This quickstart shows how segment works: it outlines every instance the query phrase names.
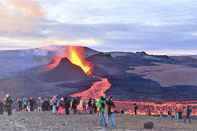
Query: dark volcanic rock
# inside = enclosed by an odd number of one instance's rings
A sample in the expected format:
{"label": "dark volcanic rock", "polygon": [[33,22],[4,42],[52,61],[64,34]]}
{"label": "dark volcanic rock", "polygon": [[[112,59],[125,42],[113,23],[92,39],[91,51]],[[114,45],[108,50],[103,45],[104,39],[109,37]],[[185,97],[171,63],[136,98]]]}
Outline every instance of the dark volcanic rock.
{"label": "dark volcanic rock", "polygon": [[154,127],[154,123],[152,122],[147,122],[145,123],[144,124],[144,129],[153,129]]}
{"label": "dark volcanic rock", "polygon": [[117,99],[122,100],[126,100],[124,99],[130,100],[128,99],[141,100],[188,100],[197,99],[197,95],[196,94],[197,90],[197,86],[180,85],[165,87],[163,87],[158,83],[154,81],[149,79],[145,79],[138,75],[132,74],[123,74],[125,75],[117,76],[113,76],[109,78],[110,83],[111,81],[112,87],[107,92],[108,95],[112,96]]}
{"label": "dark volcanic rock", "polygon": [[105,53],[98,53],[100,54],[96,54],[88,58],[88,59],[92,64],[93,62],[93,74],[97,76],[105,76],[118,75],[122,73],[123,71],[123,69],[119,63],[116,63],[119,61],[117,61],[108,53],[109,54]]}
{"label": "dark volcanic rock", "polygon": [[160,85],[160,84],[151,80],[145,79],[137,75],[133,74],[126,74],[118,76],[113,76],[108,80],[111,82],[112,86],[107,92],[108,95],[112,96],[117,99],[150,99],[161,99],[161,95],[163,90]]}
{"label": "dark volcanic rock", "polygon": [[42,75],[41,73],[41,79],[43,79],[45,81],[50,82],[67,81],[80,81],[84,80],[88,78],[87,76],[80,67],[73,64],[66,58],[63,58],[57,67],[54,68],[48,71],[43,73]]}

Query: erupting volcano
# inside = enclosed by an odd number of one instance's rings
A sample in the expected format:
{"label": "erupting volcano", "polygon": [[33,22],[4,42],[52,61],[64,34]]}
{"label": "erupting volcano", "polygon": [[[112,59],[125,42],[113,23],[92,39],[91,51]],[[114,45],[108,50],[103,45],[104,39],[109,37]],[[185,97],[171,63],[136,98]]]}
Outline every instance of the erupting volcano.
{"label": "erupting volcano", "polygon": [[78,66],[83,70],[85,74],[89,76],[90,75],[92,74],[92,63],[88,61],[85,58],[84,49],[83,47],[71,46],[67,46],[69,47],[65,48],[65,53],[64,51],[63,55],[58,55],[53,57],[51,62],[52,63],[48,64],[47,69],[51,70],[52,69],[58,66],[61,61],[63,58],[67,58],[71,63]]}
{"label": "erupting volcano", "polygon": [[[86,60],[85,51],[83,47],[71,46],[69,46],[65,48],[65,53],[64,51],[63,55],[54,56],[52,60],[48,65],[49,73],[45,76],[50,76],[52,77],[47,77],[48,81],[53,81],[54,79],[58,79],[52,75],[60,74],[56,76],[61,76],[61,80],[65,80],[63,79],[70,80],[68,81],[75,79],[80,80],[77,78],[80,74],[83,78],[85,78],[81,72],[82,72],[87,76],[89,76],[89,78],[93,78],[92,75],[93,77],[92,69],[93,71],[93,66],[92,62]],[[111,83],[109,82],[107,78],[102,78],[98,76],[94,76],[94,78],[96,78],[99,80],[95,82],[89,88],[84,91],[80,92],[77,92],[73,94],[71,94],[71,96],[76,97],[80,97],[83,99],[95,98],[96,99],[101,98],[99,97],[104,96],[106,91],[111,87]],[[79,67],[79,69],[73,69],[74,67],[75,66]],[[69,74],[71,75],[66,75]]]}

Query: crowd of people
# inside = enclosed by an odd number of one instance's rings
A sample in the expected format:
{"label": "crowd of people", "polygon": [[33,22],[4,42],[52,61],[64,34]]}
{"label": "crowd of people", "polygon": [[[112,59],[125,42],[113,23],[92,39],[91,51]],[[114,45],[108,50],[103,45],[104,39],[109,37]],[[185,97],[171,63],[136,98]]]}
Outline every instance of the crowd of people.
{"label": "crowd of people", "polygon": [[[100,99],[91,99],[85,100],[83,99],[64,96],[41,97],[34,98],[32,97],[26,98],[27,97],[21,98],[12,98],[8,93],[3,100],[0,100],[0,112],[1,116],[6,111],[8,115],[12,115],[12,112],[42,112],[49,111],[55,114],[60,115],[69,115],[70,113],[75,114],[82,113],[95,114],[98,116],[99,120],[99,125],[103,127],[105,127],[109,126],[113,128],[117,127],[116,126],[116,118],[115,114],[118,112],[116,106],[118,104],[113,101],[111,96],[106,98],[107,97],[100,97]],[[132,108],[133,115],[141,115],[143,109],[146,113],[145,115],[151,116],[154,115],[154,110],[159,111],[159,115],[162,117],[164,115],[164,111],[167,112],[167,116],[171,119],[179,120],[182,119],[186,122],[192,123],[191,122],[192,107],[188,105],[182,106],[183,105],[175,106],[163,106],[157,107],[149,105],[143,106],[134,103],[131,108]],[[120,113],[125,113],[123,109]]]}
{"label": "crowd of people", "polygon": [[114,128],[116,127],[115,116],[115,105],[112,99],[112,97],[104,98],[106,97],[101,97],[101,98],[97,100],[95,99],[83,100],[79,98],[68,97],[64,96],[55,96],[44,98],[45,97],[32,98],[34,97],[25,98],[27,97],[21,98],[12,98],[8,93],[3,100],[0,100],[0,112],[1,116],[6,111],[8,115],[12,115],[13,112],[41,112],[50,111],[55,114],[60,115],[69,115],[70,113],[75,114],[81,113],[96,114],[99,118],[99,125],[103,127],[107,127],[108,126]]}

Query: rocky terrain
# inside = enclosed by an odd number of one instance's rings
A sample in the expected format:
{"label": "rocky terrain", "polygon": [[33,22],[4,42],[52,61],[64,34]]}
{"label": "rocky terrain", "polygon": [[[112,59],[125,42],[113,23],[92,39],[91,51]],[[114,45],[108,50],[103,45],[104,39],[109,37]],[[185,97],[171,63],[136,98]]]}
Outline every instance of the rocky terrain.
{"label": "rocky terrain", "polygon": [[8,116],[6,115],[0,116],[0,130],[5,131],[109,131],[149,131],[143,129],[143,126],[145,122],[151,121],[153,122],[155,126],[153,130],[151,131],[193,131],[197,130],[197,121],[195,120],[190,124],[186,124],[181,121],[177,122],[173,120],[169,120],[168,118],[148,117],[144,116],[136,116],[138,117],[123,115],[117,115],[117,128],[115,129],[107,128],[103,128],[98,126],[98,117],[95,115],[84,115],[86,114],[77,115],[61,116],[55,115],[49,112],[36,113],[34,112],[32,113],[22,112],[20,113],[16,113],[15,112],[13,116]]}

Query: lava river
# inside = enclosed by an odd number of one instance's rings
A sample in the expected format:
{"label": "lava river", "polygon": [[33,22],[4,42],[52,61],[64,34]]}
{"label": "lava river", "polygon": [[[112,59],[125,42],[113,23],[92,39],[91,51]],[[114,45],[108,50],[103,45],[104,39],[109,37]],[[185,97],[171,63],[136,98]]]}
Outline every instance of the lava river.
{"label": "lava river", "polygon": [[92,98],[96,99],[100,98],[100,97],[105,95],[105,93],[109,88],[110,90],[111,85],[107,78],[101,78],[100,81],[94,82],[92,86],[88,89],[84,91],[72,94],[70,95],[73,97],[80,97],[82,99],[87,99]]}

